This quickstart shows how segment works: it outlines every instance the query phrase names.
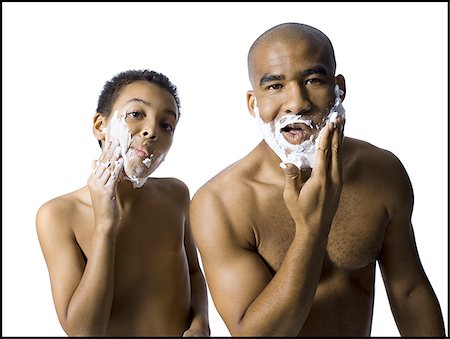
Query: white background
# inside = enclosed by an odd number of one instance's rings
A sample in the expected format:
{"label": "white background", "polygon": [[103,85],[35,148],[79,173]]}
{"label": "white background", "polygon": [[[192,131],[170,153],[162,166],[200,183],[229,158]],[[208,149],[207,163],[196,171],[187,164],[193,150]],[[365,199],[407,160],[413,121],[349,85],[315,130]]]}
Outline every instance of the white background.
{"label": "white background", "polygon": [[[57,319],[51,296],[48,273],[35,231],[35,214],[40,205],[50,199],[84,186],[90,173],[91,160],[97,158],[100,149],[92,133],[92,119],[103,83],[121,70],[149,68],[164,73],[178,86],[182,105],[181,117],[171,151],[154,176],[176,176],[188,185],[192,195],[207,180],[223,168],[248,153],[261,140],[258,128],[246,109],[245,94],[250,87],[246,67],[247,51],[253,41],[267,29],[282,22],[297,21],[315,26],[328,35],[335,47],[338,71],[347,78],[347,95],[344,104],[347,116],[346,135],[363,139],[395,153],[406,167],[414,188],[415,204],[413,223],[421,260],[440,302],[447,331],[448,323],[447,159],[448,23],[448,3],[443,3],[92,3],[2,3],[2,185],[2,271],[2,336],[65,336]],[[389,307],[381,279],[377,276],[372,336],[397,336],[398,332]],[[211,335],[230,336],[210,298]]]}

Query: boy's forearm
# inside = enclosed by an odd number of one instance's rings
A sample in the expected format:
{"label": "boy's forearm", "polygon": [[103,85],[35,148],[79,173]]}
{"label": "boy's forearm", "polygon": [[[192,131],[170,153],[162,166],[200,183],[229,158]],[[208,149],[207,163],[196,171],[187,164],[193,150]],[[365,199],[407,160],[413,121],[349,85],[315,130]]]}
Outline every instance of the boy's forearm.
{"label": "boy's forearm", "polygon": [[68,305],[66,316],[64,320],[66,332],[70,335],[78,336],[81,335],[96,336],[104,334],[107,328],[113,299],[113,292],[115,249],[115,239],[101,235],[93,237],[92,246],[92,252],[87,263],[83,276]]}
{"label": "boy's forearm", "polygon": [[208,304],[206,284],[202,273],[199,269],[191,274],[191,300],[192,320],[191,324],[190,329],[196,329],[205,334],[202,335],[210,335],[210,331],[208,315]]}

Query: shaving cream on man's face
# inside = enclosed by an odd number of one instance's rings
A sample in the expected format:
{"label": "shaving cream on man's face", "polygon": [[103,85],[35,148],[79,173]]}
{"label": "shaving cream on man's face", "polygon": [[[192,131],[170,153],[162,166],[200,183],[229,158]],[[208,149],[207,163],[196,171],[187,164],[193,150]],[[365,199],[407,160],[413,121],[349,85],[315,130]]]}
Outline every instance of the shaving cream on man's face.
{"label": "shaving cream on man's face", "polygon": [[[284,163],[292,163],[301,169],[313,168],[316,149],[324,128],[328,121],[335,122],[338,116],[345,117],[345,111],[342,105],[340,97],[343,93],[336,84],[335,90],[336,100],[328,115],[324,120],[324,124],[314,124],[311,119],[304,119],[302,115],[285,115],[270,122],[266,123],[261,119],[257,105],[256,100],[254,109],[257,122],[265,141]],[[318,134],[313,130],[319,130]]]}

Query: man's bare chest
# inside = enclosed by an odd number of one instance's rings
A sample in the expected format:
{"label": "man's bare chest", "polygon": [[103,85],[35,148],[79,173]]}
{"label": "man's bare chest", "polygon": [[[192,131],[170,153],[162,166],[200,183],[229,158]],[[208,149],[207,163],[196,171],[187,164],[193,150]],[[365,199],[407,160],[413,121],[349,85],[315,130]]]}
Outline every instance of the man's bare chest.
{"label": "man's bare chest", "polygon": [[[376,260],[378,254],[382,246],[386,226],[388,221],[388,217],[382,201],[375,199],[363,199],[356,191],[350,187],[343,190],[339,204],[338,210],[335,216],[328,236],[327,253],[327,260],[331,265],[352,270],[364,267]],[[281,193],[262,200],[262,207],[255,226],[257,244],[257,249],[259,253],[274,272],[278,270],[293,239],[295,230],[295,225],[284,203]]]}

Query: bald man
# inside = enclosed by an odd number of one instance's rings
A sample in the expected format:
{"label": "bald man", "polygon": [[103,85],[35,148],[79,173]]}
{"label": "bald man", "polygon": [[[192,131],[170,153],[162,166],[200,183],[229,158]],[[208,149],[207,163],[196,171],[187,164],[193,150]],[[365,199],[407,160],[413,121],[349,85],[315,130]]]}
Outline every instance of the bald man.
{"label": "bald man", "polygon": [[393,313],[401,336],[445,336],[445,331],[440,306],[420,261],[415,242],[411,219],[413,207],[413,191],[407,172],[398,158],[390,152],[363,141],[344,136],[345,112],[342,106],[346,91],[344,76],[335,74],[336,65],[333,47],[328,38],[318,29],[299,23],[286,23],[271,28],[260,36],[251,47],[248,56],[248,68],[252,89],[247,94],[248,111],[256,118],[265,138],[247,155],[222,171],[202,186],[193,197],[190,208],[193,235],[200,252],[207,282],[216,308],[233,336],[370,336],[373,312],[375,269],[378,261]]}

